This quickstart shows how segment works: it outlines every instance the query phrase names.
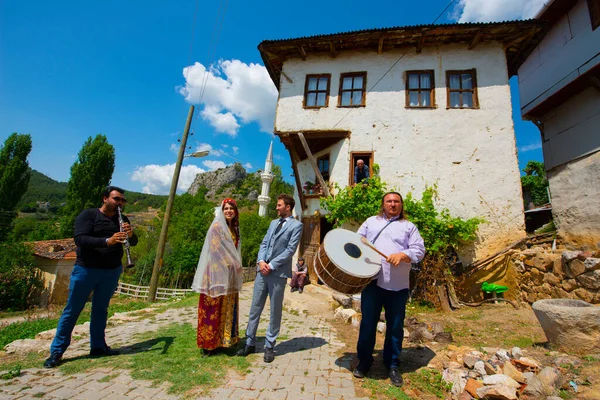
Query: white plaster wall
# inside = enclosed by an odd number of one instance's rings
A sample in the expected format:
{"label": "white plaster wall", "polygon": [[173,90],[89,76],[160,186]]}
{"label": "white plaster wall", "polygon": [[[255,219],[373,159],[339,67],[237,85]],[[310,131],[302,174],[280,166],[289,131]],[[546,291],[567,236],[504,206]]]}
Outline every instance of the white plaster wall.
{"label": "white plaster wall", "polygon": [[552,95],[594,66],[600,64],[600,29],[592,30],[589,12],[586,0],[578,0],[571,10],[557,22],[518,70],[520,98],[522,114],[524,115]]}
{"label": "white plaster wall", "polygon": [[553,214],[560,236],[567,242],[579,248],[586,248],[595,249],[600,248],[600,151],[596,152],[548,171],[548,176],[552,200]]}
{"label": "white plaster wall", "polygon": [[[374,151],[374,162],[380,165],[382,179],[402,193],[412,192],[418,198],[426,185],[438,184],[439,206],[449,208],[453,215],[465,218],[482,217],[490,222],[480,227],[480,240],[477,246],[477,256],[494,251],[508,242],[524,235],[524,223],[522,198],[513,126],[505,54],[500,44],[484,44],[471,51],[460,45],[424,49],[420,55],[410,50],[386,76],[381,77],[402,55],[405,51],[389,52],[379,55],[373,52],[341,53],[335,59],[327,55],[310,57],[305,61],[294,59],[285,62],[283,70],[293,80],[293,84],[282,78],[275,125],[278,132],[338,129],[351,131],[351,137],[331,147],[330,180],[343,187],[347,185],[351,151]],[[446,109],[446,70],[468,69],[476,68],[480,109]],[[436,110],[405,109],[405,70],[434,69]],[[340,72],[367,71],[367,89],[380,79],[379,84],[366,96],[366,108],[336,108]],[[330,73],[332,77],[329,107],[316,110],[302,109],[303,94],[306,74]],[[307,160],[298,164],[300,182],[315,178]]]}

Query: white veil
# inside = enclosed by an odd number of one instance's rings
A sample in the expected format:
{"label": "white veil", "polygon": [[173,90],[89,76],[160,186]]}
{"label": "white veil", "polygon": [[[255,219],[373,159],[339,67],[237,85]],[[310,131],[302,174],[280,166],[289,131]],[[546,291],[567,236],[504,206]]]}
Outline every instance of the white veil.
{"label": "white veil", "polygon": [[209,228],[205,239],[192,286],[192,290],[212,297],[216,297],[241,291],[243,280],[241,253],[241,238],[237,250],[221,207],[215,207],[215,217]]}

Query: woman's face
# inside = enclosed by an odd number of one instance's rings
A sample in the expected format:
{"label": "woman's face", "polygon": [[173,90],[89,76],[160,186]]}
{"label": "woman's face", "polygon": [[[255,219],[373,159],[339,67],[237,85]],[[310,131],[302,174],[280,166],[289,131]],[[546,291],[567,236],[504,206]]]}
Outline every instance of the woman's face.
{"label": "woman's face", "polygon": [[225,217],[227,221],[231,221],[235,216],[235,209],[231,204],[227,203],[226,203],[223,208],[223,212]]}

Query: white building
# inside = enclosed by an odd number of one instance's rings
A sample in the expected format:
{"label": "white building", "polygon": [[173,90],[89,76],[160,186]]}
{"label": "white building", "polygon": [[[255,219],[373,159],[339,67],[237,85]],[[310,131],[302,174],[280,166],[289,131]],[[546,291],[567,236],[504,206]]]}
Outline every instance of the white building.
{"label": "white building", "polygon": [[553,215],[561,237],[567,243],[590,248],[600,248],[600,0],[555,0],[549,2],[537,17],[549,25],[550,29],[527,59],[519,65],[518,73],[522,117],[534,122],[541,131],[544,160],[550,187]]}
{"label": "white building", "polygon": [[344,187],[353,182],[354,166],[359,157],[368,165],[379,164],[381,178],[404,195],[409,192],[419,199],[426,185],[438,184],[439,206],[448,208],[455,217],[482,217],[489,222],[480,226],[478,244],[472,253],[462,255],[465,262],[490,253],[525,234],[522,196],[511,109],[511,101],[508,78],[516,73],[515,65],[535,47],[529,43],[543,32],[543,26],[534,20],[500,23],[433,25],[377,29],[283,40],[263,41],[259,47],[263,60],[279,92],[275,125],[275,131],[290,153],[296,178],[297,214],[302,216],[305,227],[301,253],[310,258],[330,226],[322,216],[318,195],[303,193],[305,181],[316,182],[316,173],[309,161],[298,133],[302,133],[323,177]]}

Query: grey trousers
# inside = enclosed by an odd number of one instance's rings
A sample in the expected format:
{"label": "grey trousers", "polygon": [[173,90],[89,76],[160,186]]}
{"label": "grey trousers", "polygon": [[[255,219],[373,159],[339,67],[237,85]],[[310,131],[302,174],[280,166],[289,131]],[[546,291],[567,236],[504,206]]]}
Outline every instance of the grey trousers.
{"label": "grey trousers", "polygon": [[273,348],[279,334],[282,316],[283,299],[286,286],[287,278],[276,276],[272,273],[266,276],[263,275],[259,272],[256,277],[254,285],[253,295],[251,307],[249,313],[249,319],[246,331],[246,345],[250,346],[254,346],[256,342],[256,335],[260,318],[268,296],[270,300],[270,320],[266,335],[265,347],[269,348]]}

